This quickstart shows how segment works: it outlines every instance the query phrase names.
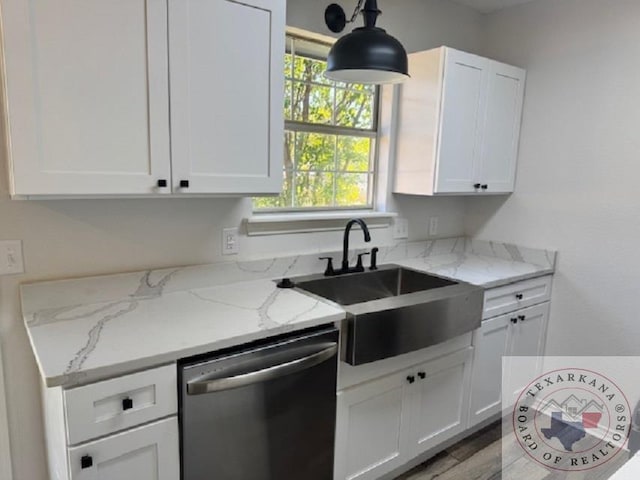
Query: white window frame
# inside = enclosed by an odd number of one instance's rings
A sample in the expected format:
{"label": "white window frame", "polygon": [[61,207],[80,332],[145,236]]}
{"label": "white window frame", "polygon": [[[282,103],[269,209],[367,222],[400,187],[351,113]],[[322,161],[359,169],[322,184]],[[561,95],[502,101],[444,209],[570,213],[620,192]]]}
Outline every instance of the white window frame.
{"label": "white window frame", "polygon": [[[356,174],[369,174],[368,185],[368,203],[364,205],[341,205],[300,207],[279,207],[257,208],[252,205],[253,217],[250,218],[256,223],[260,223],[260,216],[267,216],[292,219],[301,218],[308,220],[310,215],[317,214],[321,216],[325,214],[332,218],[348,216],[348,212],[363,214],[369,212],[374,213],[378,185],[379,161],[380,113],[381,89],[376,85],[373,103],[373,117],[374,121],[372,129],[364,129],[318,124],[311,124],[290,120],[285,120],[285,131],[308,133],[314,133],[365,138],[369,138],[372,142],[370,154],[370,167],[368,172],[352,172]],[[332,38],[293,28],[287,28],[286,37],[292,37],[301,42],[318,45],[318,51],[329,48],[336,40]],[[335,204],[336,189],[335,185],[337,173],[343,172],[339,170],[326,170],[325,173],[334,173],[334,187],[333,192]],[[325,86],[328,85],[311,83],[312,85]],[[337,91],[341,88],[333,86]],[[297,170],[293,169],[294,177]],[[273,219],[264,219],[270,222]],[[319,53],[317,57],[323,57]]]}

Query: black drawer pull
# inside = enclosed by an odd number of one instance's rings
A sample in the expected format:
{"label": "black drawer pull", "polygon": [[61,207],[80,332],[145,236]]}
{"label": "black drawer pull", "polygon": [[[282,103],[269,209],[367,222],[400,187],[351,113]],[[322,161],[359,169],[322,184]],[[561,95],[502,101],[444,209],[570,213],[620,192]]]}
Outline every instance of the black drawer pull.
{"label": "black drawer pull", "polygon": [[518,318],[521,322],[522,321],[526,320],[526,316],[524,315],[519,315]]}
{"label": "black drawer pull", "polygon": [[515,297],[518,300],[522,300],[523,298],[523,294],[516,294]]}
{"label": "black drawer pull", "polygon": [[424,372],[418,372],[418,377],[422,380],[424,380],[426,377],[426,373]]}
{"label": "black drawer pull", "polygon": [[122,408],[124,411],[129,410],[133,408],[133,401],[132,399],[127,397],[122,400]]}
{"label": "black drawer pull", "polygon": [[81,457],[81,468],[84,469],[91,468],[93,465],[93,460],[91,456],[87,455]]}
{"label": "black drawer pull", "polygon": [[168,184],[166,179],[159,179],[157,182],[157,187],[160,188],[166,188]]}
{"label": "black drawer pull", "polygon": [[190,183],[189,180],[181,180],[179,184],[180,188],[189,188]]}
{"label": "black drawer pull", "polygon": [[415,382],[415,377],[416,376],[410,375],[406,377],[407,381],[411,384]]}
{"label": "black drawer pull", "polygon": [[511,318],[510,321],[514,324],[516,324],[518,321],[518,319],[516,318]]}

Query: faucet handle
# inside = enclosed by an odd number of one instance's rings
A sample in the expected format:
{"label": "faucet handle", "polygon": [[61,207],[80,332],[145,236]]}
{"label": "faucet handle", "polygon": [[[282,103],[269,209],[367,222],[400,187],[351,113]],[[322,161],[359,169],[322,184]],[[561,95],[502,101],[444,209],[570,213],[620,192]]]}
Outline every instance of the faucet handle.
{"label": "faucet handle", "polygon": [[371,253],[369,252],[365,252],[357,255],[357,261],[356,268],[355,266],[356,271],[364,271],[363,263],[362,258],[363,256],[368,255]]}
{"label": "faucet handle", "polygon": [[319,260],[327,260],[327,265],[324,274],[326,276],[333,276],[335,273],[333,266],[333,262],[332,264],[333,258],[331,257],[320,257]]}
{"label": "faucet handle", "polygon": [[377,256],[379,249],[378,247],[374,247],[371,251],[371,262],[370,267],[369,269],[373,271],[378,269],[377,264]]}

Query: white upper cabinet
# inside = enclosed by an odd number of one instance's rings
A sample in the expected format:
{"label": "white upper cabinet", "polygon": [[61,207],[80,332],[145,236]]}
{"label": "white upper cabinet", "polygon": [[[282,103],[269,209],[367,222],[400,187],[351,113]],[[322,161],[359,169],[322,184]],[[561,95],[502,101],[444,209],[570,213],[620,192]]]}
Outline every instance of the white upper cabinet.
{"label": "white upper cabinet", "polygon": [[275,193],[280,191],[282,182],[283,142],[284,134],[283,109],[285,30],[285,0],[249,0],[242,3],[228,0],[169,0],[169,44],[171,91],[171,129],[174,189],[186,193]]}
{"label": "white upper cabinet", "polygon": [[481,137],[479,128],[485,108],[485,96],[488,61],[484,58],[449,49],[445,58],[440,125],[437,155],[439,160],[435,166],[435,179],[434,192],[439,193],[466,193],[473,192],[476,181],[476,168],[479,158]]}
{"label": "white upper cabinet", "polygon": [[525,70],[445,47],[411,54],[409,58],[411,79],[400,87],[397,133],[395,192],[421,195],[506,193],[513,192],[524,89]]}
{"label": "white upper cabinet", "polygon": [[490,60],[487,88],[485,123],[482,136],[480,161],[476,178],[488,187],[487,191],[491,193],[508,193],[514,190],[515,174],[522,112],[525,72],[521,69]]}
{"label": "white upper cabinet", "polygon": [[162,0],[55,0],[2,0],[7,110],[13,185],[12,193],[16,195],[52,195],[137,194],[170,192],[170,188],[154,189],[159,179],[170,179],[167,56],[166,2]]}
{"label": "white upper cabinet", "polygon": [[29,0],[1,0],[4,45],[6,118],[8,123],[11,190],[14,196],[134,195],[165,194],[252,194],[278,192],[282,183],[283,117],[283,73],[285,26],[285,0],[251,0],[240,3],[228,0]]}

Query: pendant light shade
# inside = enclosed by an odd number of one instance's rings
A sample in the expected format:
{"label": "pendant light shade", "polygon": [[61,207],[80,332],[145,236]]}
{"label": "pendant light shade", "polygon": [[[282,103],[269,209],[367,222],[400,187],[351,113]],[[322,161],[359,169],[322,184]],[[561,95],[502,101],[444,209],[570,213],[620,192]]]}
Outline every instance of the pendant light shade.
{"label": "pendant light shade", "polygon": [[[367,0],[362,11],[365,25],[338,39],[329,52],[325,76],[332,80],[348,83],[379,84],[399,83],[409,78],[407,53],[401,43],[383,29],[375,26],[378,15],[382,13],[377,9],[377,0]],[[333,3],[327,10],[325,17],[328,27],[334,31],[341,31],[345,24],[344,14],[340,15],[338,9],[343,10]],[[359,7],[356,8],[355,18]]]}

